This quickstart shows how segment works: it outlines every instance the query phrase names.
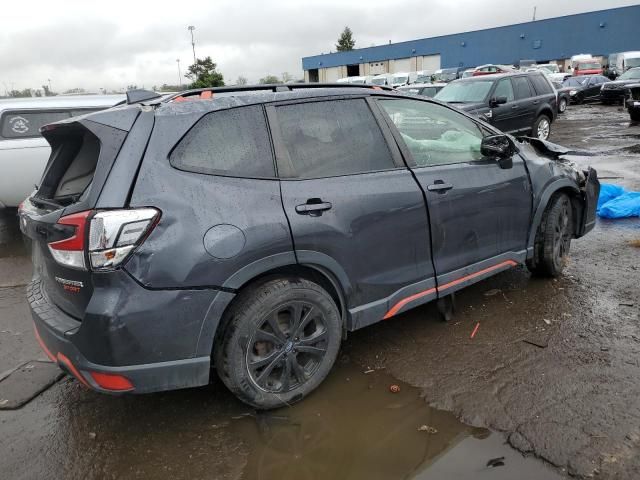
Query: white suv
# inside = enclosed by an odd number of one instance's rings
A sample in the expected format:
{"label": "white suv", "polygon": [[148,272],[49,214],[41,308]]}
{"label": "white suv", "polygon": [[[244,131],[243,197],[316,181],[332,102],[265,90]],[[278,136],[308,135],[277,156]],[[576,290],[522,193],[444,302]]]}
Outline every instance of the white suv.
{"label": "white suv", "polygon": [[34,189],[35,185],[40,179],[50,154],[50,146],[40,134],[40,127],[49,123],[108,108],[124,100],[125,95],[84,95],[82,96],[64,96],[6,99],[0,100],[0,208],[17,207]]}

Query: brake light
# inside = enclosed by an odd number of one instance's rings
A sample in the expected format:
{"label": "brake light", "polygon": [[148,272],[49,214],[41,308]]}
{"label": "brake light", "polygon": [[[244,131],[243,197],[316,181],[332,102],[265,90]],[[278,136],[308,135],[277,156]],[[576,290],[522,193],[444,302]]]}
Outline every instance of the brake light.
{"label": "brake light", "polygon": [[[157,223],[160,217],[160,211],[154,208],[140,208],[138,209],[98,211],[86,211],[62,217],[56,223],[75,227],[73,235],[66,239],[49,243],[49,248],[55,261],[70,268],[86,270],[90,267],[93,271],[109,270],[119,266],[129,255],[146,237]],[[85,259],[88,255],[90,264],[86,266]]]}
{"label": "brake light", "polygon": [[49,249],[53,257],[58,263],[75,269],[86,270],[84,249],[87,217],[92,213],[91,210],[65,216],[59,219],[57,223],[62,225],[66,225],[75,227],[74,233],[71,237],[58,241],[52,242],[48,244]]}

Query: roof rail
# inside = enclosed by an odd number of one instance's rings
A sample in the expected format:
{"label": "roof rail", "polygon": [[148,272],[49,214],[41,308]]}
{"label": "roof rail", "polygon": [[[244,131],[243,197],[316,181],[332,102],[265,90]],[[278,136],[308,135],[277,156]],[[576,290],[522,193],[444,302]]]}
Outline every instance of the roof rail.
{"label": "roof rail", "polygon": [[197,96],[203,99],[212,98],[215,93],[248,92],[253,91],[288,92],[300,89],[325,88],[365,88],[379,90],[395,91],[392,87],[366,84],[328,83],[296,83],[294,84],[266,84],[205,88],[188,90],[163,98],[161,102],[181,101],[189,97]]}

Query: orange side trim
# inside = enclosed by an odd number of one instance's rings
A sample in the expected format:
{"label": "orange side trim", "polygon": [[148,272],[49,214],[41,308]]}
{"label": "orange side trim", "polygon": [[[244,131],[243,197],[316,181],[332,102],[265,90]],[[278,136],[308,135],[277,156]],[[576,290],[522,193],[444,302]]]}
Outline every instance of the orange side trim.
{"label": "orange side trim", "polygon": [[510,260],[508,260],[492,266],[466,276],[453,281],[439,287],[438,288],[438,293],[442,290],[446,289],[459,284],[470,279],[477,277],[481,275],[505,266],[517,266],[517,262]]}
{"label": "orange side trim", "polygon": [[210,99],[213,97],[213,93],[210,91],[204,91],[200,93],[200,99]]}
{"label": "orange side trim", "polygon": [[431,293],[436,292],[436,288],[433,288],[426,290],[410,296],[396,303],[385,315],[382,319],[387,319],[393,316],[407,304],[417,299],[427,295]]}
{"label": "orange side trim", "polygon": [[436,288],[432,288],[410,296],[396,303],[385,315],[382,319],[387,319],[392,317],[398,313],[405,305],[417,299],[430,294],[436,291],[438,292],[479,276],[489,272],[506,266],[510,266],[512,267],[517,266],[517,262],[512,260],[508,260],[460,278]]}
{"label": "orange side trim", "polygon": [[76,378],[78,380],[87,388],[91,388],[90,386],[84,378],[67,357],[63,354],[59,352],[57,356],[58,361],[66,366]]}
{"label": "orange side trim", "polygon": [[57,361],[55,357],[52,353],[46,346],[41,338],[37,329],[34,324],[34,329],[36,338],[41,347],[47,356],[52,362],[57,363]]}

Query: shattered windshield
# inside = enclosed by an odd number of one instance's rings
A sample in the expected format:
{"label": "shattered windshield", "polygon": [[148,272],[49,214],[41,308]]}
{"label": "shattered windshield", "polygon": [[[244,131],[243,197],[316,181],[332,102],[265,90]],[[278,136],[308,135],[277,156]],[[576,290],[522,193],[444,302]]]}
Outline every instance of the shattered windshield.
{"label": "shattered windshield", "polygon": [[445,102],[454,103],[477,103],[484,102],[487,97],[494,81],[487,81],[466,81],[450,83],[439,92],[435,97],[437,99]]}

